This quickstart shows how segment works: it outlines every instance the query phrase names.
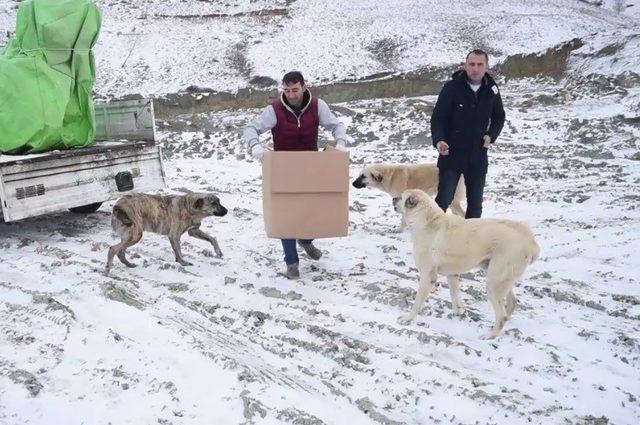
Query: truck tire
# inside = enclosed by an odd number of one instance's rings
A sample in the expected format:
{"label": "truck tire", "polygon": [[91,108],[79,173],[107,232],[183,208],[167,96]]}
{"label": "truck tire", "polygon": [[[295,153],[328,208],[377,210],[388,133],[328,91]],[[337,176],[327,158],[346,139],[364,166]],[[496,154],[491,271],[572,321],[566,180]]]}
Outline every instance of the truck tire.
{"label": "truck tire", "polygon": [[75,207],[69,208],[69,212],[70,211],[74,213],[82,213],[84,214],[96,212],[100,207],[102,204],[102,202],[96,202],[98,203],[94,203],[86,205]]}

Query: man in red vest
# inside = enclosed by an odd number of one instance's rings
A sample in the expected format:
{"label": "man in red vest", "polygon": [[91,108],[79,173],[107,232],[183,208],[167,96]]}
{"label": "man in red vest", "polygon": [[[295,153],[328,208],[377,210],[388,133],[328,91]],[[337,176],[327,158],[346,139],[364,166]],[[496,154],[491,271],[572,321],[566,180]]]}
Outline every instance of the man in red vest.
{"label": "man in red vest", "polygon": [[[345,126],[337,120],[324,101],[313,97],[305,84],[302,74],[297,71],[292,71],[285,74],[282,81],[283,91],[280,98],[265,108],[260,116],[248,124],[244,130],[244,138],[250,153],[253,158],[261,161],[266,150],[259,140],[259,135],[271,129],[274,151],[318,151],[318,131],[320,126],[332,132],[334,142],[328,142],[326,146],[345,148],[352,140],[346,133]],[[295,239],[281,239],[285,256],[284,259],[287,266],[286,276],[291,279],[299,278],[298,256]],[[313,240],[298,240],[297,242],[305,251],[310,258],[317,260],[322,257],[322,252],[313,245]]]}

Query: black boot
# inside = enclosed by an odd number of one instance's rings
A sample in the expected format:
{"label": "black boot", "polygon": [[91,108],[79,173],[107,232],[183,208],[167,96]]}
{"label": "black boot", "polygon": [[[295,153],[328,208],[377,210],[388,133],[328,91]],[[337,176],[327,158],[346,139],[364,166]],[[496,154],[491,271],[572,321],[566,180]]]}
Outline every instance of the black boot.
{"label": "black boot", "polygon": [[299,244],[304,250],[309,257],[314,260],[318,260],[322,257],[322,253],[318,248],[314,246],[312,242],[306,243],[305,243],[298,241]]}

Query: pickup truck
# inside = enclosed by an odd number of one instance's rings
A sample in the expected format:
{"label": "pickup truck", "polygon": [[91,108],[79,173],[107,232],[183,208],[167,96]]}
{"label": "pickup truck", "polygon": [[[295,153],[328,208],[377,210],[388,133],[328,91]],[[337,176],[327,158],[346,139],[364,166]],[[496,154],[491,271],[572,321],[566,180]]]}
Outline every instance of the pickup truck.
{"label": "pickup truck", "polygon": [[25,155],[0,155],[0,206],[4,221],[8,222],[68,209],[73,212],[88,213],[96,211],[103,202],[115,199],[127,193],[153,191],[165,187],[165,177],[160,146],[156,144],[153,103],[151,99],[118,101],[95,105],[96,131],[95,143],[89,147]]}

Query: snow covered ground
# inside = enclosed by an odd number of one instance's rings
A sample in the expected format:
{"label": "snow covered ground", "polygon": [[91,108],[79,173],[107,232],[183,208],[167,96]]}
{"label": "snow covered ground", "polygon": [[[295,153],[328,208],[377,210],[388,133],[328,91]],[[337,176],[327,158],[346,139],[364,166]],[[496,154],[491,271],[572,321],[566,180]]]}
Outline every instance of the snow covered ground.
{"label": "snow covered ground", "polygon": [[[0,226],[3,260],[0,266],[0,423],[66,424],[343,423],[423,424],[438,423],[636,423],[640,416],[640,339],[640,268],[635,250],[640,242],[639,165],[631,158],[638,149],[638,125],[629,119],[635,106],[618,93],[566,103],[551,83],[520,81],[502,87],[510,120],[492,153],[484,215],[520,219],[533,228],[543,252],[518,285],[519,304],[503,335],[493,342],[478,339],[493,321],[480,272],[465,275],[461,281],[466,313],[461,318],[452,315],[444,281],[414,325],[400,326],[395,321],[413,302],[418,275],[413,262],[408,235],[393,233],[399,222],[385,193],[351,189],[350,236],[317,242],[325,254],[318,263],[302,257],[300,281],[285,280],[280,243],[264,237],[261,213],[260,166],[244,160],[239,129],[255,111],[223,112],[204,117],[209,123],[208,133],[162,131],[170,187],[216,192],[231,212],[223,218],[209,218],[203,227],[217,236],[226,257],[217,260],[206,242],[185,238],[182,251],[196,265],[184,268],[175,263],[167,239],[149,234],[129,252],[139,268],[130,270],[117,263],[110,278],[102,275],[107,247],[111,243],[109,204],[87,217],[64,213]],[[427,110],[434,97],[347,103],[336,107],[358,142],[351,150],[353,178],[366,163],[434,161],[435,155],[426,134]]]}
{"label": "snow covered ground", "polygon": [[[283,70],[303,65],[315,82],[339,80],[386,70],[389,63],[397,70],[457,62],[475,40],[486,40],[496,57],[538,51],[579,35],[589,41],[571,57],[572,72],[566,80],[526,79],[501,84],[508,122],[490,157],[484,216],[520,219],[531,226],[541,247],[541,256],[516,287],[519,303],[502,336],[490,342],[479,338],[492,325],[493,315],[485,296],[483,272],[468,273],[460,279],[465,315],[453,316],[445,280],[412,325],[400,327],[395,320],[410,309],[418,282],[408,234],[394,233],[400,221],[385,193],[351,188],[349,237],[316,241],[325,254],[319,262],[301,256],[301,280],[286,280],[280,243],[263,235],[260,165],[245,158],[240,129],[258,110],[226,111],[205,115],[180,117],[158,123],[170,193],[180,188],[215,192],[230,211],[226,217],[206,219],[202,228],[217,236],[225,256],[218,260],[208,244],[185,236],[182,250],[191,267],[177,265],[167,239],[149,233],[128,252],[138,268],[129,270],[116,261],[110,277],[103,276],[107,247],[117,241],[110,233],[110,203],[88,216],[61,213],[0,226],[0,424],[424,424],[443,423],[466,424],[634,424],[640,421],[640,265],[636,250],[640,243],[640,85],[633,75],[638,69],[637,5],[616,13],[614,0],[599,8],[577,1],[474,2],[404,1],[396,8],[359,0],[340,6],[313,0],[281,1],[100,1],[106,17],[97,56],[99,93],[165,93],[193,84],[221,90],[245,87],[253,74],[278,78]],[[427,124],[435,96],[350,102],[332,106],[357,142],[350,150],[352,179],[364,165],[379,162],[435,162]],[[13,2],[0,2],[0,28],[12,28]],[[207,19],[161,18],[160,15],[210,14]],[[473,38],[453,40],[448,24]],[[297,40],[287,38],[288,28],[305,35]],[[366,55],[371,42],[383,53]],[[487,37],[473,39],[479,27]],[[466,15],[470,9],[478,16],[471,22]]]}

